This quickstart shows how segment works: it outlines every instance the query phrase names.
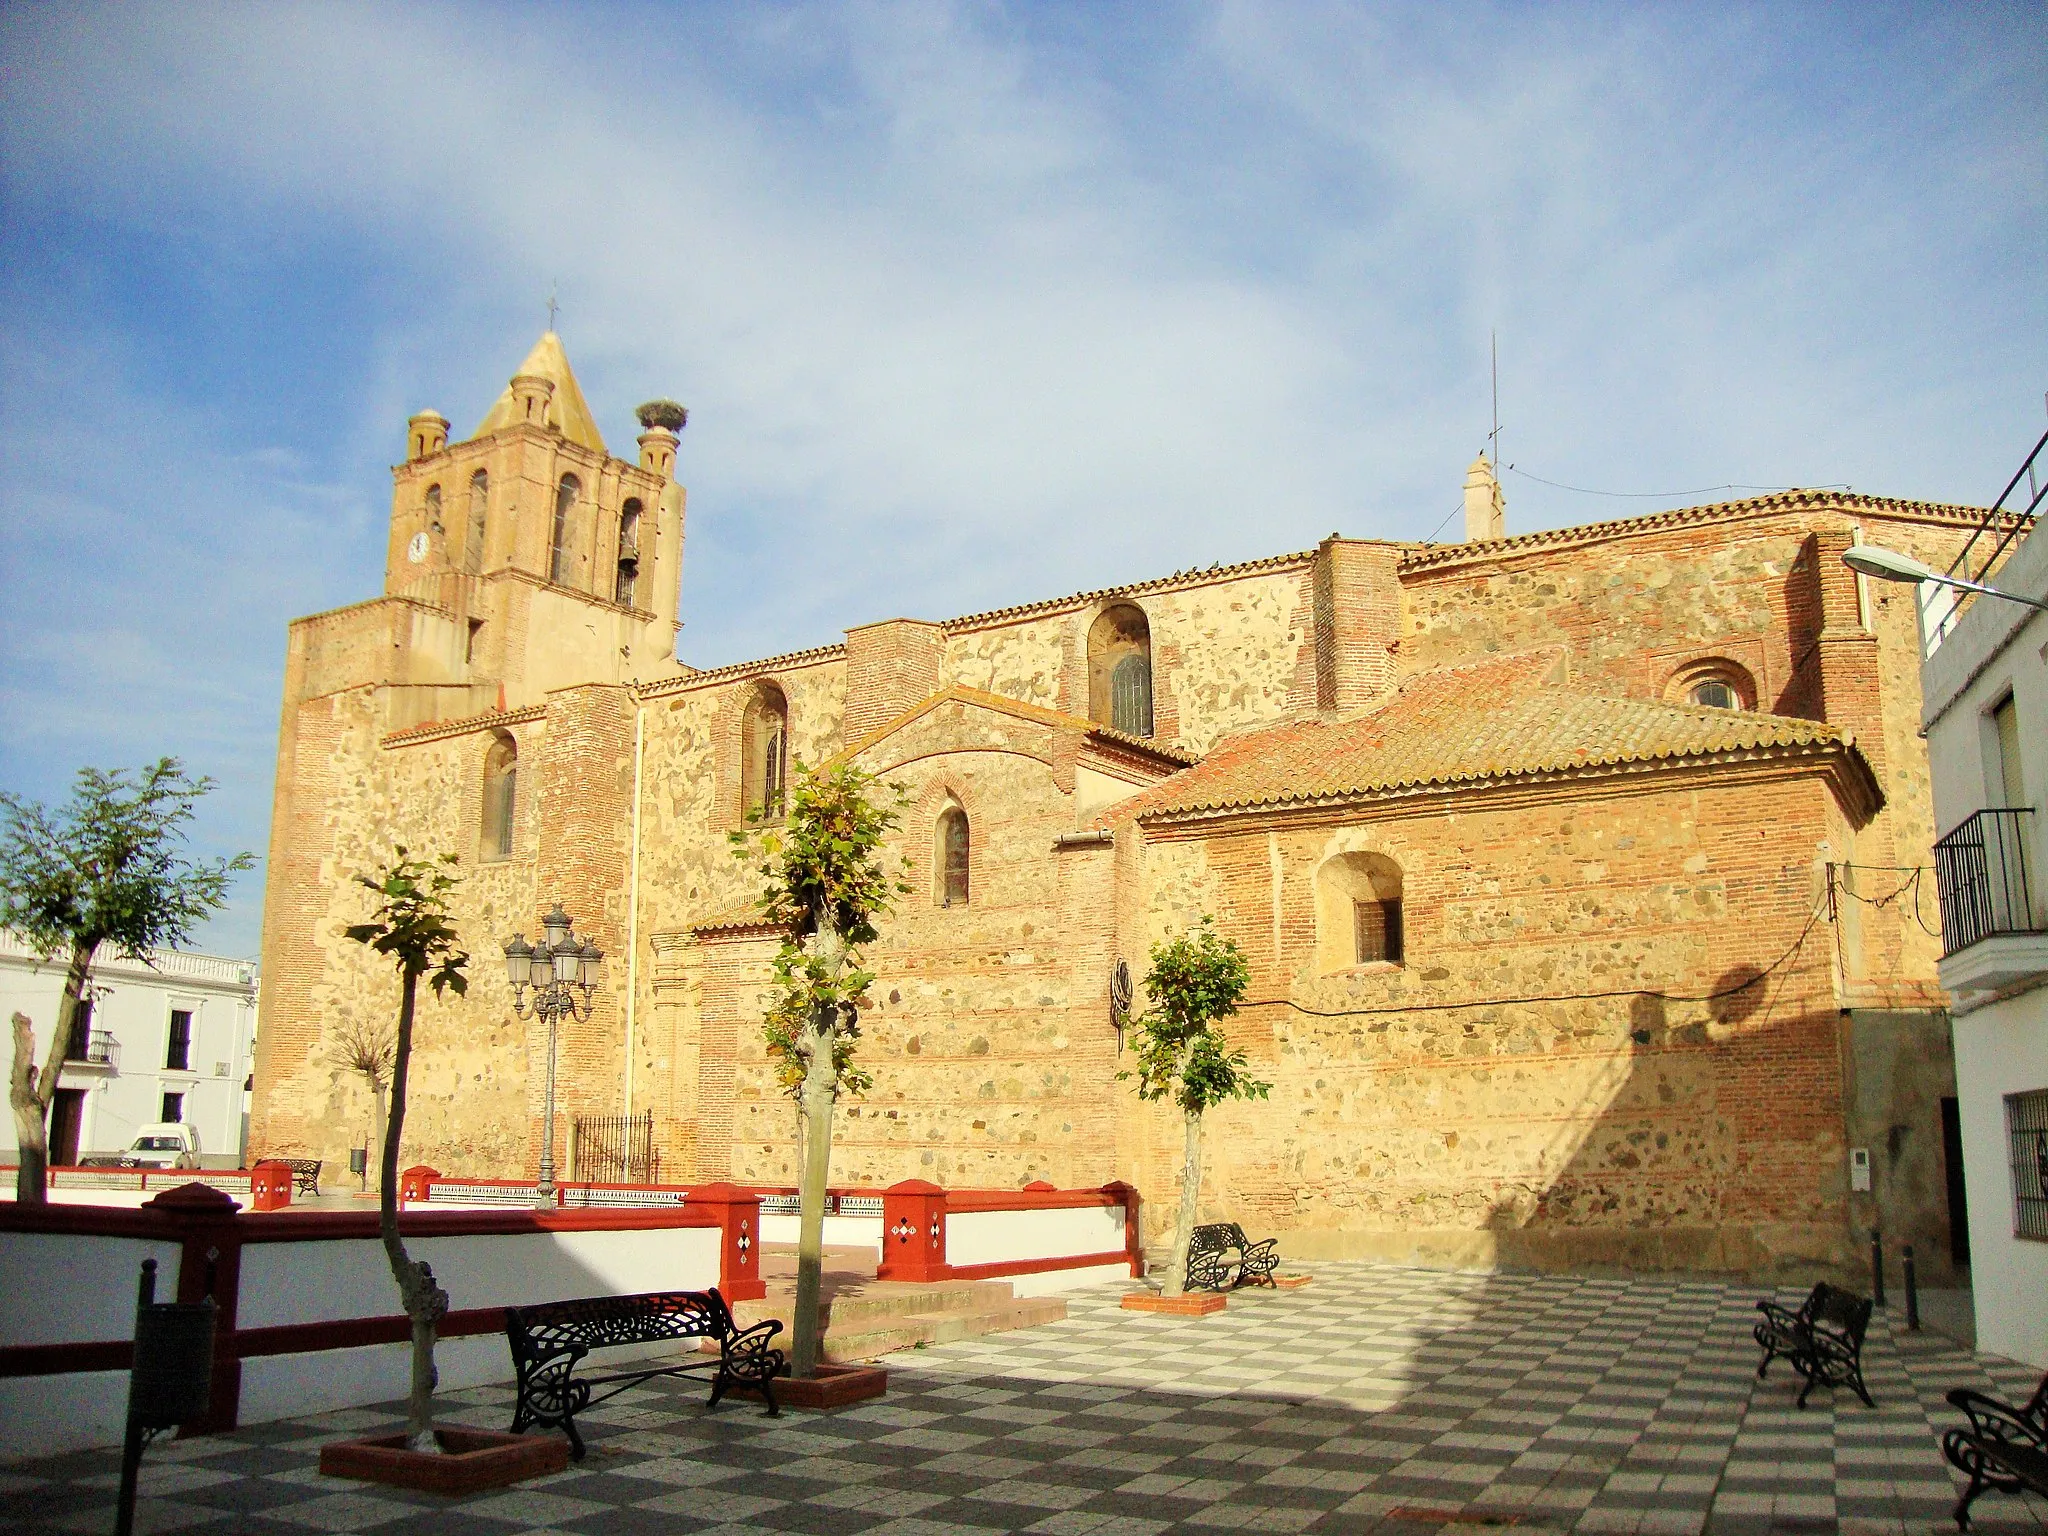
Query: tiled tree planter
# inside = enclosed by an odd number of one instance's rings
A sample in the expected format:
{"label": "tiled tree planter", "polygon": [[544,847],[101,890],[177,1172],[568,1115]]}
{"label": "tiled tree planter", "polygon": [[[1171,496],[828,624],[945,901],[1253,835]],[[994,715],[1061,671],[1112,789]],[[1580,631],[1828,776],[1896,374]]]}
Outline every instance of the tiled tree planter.
{"label": "tiled tree planter", "polygon": [[779,1404],[800,1408],[824,1410],[846,1406],[856,1402],[885,1395],[887,1372],[882,1367],[853,1364],[829,1364],[821,1361],[816,1364],[813,1375],[806,1378],[785,1376],[775,1379],[774,1392]]}
{"label": "tiled tree planter", "polygon": [[1124,1294],[1120,1303],[1124,1309],[1178,1316],[1202,1316],[1223,1311],[1227,1305],[1227,1298],[1223,1293],[1191,1292],[1176,1296],[1166,1296],[1148,1290]]}
{"label": "tiled tree planter", "polygon": [[436,1431],[443,1453],[435,1456],[406,1450],[406,1435],[399,1434],[328,1443],[321,1448],[319,1468],[323,1475],[370,1481],[436,1494],[459,1495],[500,1487],[565,1470],[570,1455],[567,1439],[559,1435],[520,1435],[451,1427]]}

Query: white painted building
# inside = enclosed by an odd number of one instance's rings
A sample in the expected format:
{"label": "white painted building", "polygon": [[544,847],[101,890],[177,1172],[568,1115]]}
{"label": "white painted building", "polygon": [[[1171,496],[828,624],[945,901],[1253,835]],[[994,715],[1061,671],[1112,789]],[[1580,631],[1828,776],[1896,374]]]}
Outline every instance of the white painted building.
{"label": "white painted building", "polygon": [[[1923,664],[1924,715],[1939,839],[1935,849],[1946,953],[1940,964],[1941,982],[1950,993],[1978,1348],[2048,1368],[2048,613],[1994,596],[1977,596],[1951,618],[1946,600],[1929,601],[1935,647]],[[2002,591],[2048,599],[2048,537],[2036,529],[2010,553],[1992,581]],[[1985,550],[1996,543],[1997,530],[1986,529]]]}
{"label": "white painted building", "polygon": [[[204,1167],[240,1167],[244,1150],[247,1094],[256,1025],[256,965],[251,961],[183,952],[158,952],[148,966],[103,952],[94,967],[91,1016],[74,1038],[52,1108],[50,1134],[52,1162],[76,1162],[80,1157],[117,1154],[129,1145],[141,1125],[176,1120],[197,1129]],[[22,1011],[33,1021],[39,1066],[57,1019],[64,974],[63,956],[41,961],[12,935],[0,932],[0,1019]],[[15,1142],[11,1116],[0,1127],[0,1159],[12,1160]]]}

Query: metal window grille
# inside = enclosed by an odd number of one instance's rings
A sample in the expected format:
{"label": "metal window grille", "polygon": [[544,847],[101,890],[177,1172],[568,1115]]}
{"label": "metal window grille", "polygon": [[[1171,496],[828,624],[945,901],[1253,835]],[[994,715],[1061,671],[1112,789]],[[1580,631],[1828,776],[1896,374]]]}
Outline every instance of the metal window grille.
{"label": "metal window grille", "polygon": [[942,859],[940,905],[944,907],[965,906],[970,901],[970,827],[965,813],[956,806],[948,808],[940,817],[940,839]]}
{"label": "metal window grille", "polygon": [[2003,807],[1980,810],[1936,842],[1934,850],[1945,954],[1954,954],[1987,937],[1999,934],[2040,932],[2048,928],[2048,915],[2037,911],[2028,868],[2029,807]]}
{"label": "metal window grille", "polygon": [[1354,919],[1357,963],[1388,962],[1399,964],[1404,961],[1404,942],[1402,904],[1398,897],[1380,900],[1354,900]]}
{"label": "metal window grille", "polygon": [[1134,653],[1125,656],[1115,664],[1111,674],[1111,724],[1113,729],[1136,737],[1150,737],[1154,731],[1150,666],[1147,655]]}
{"label": "metal window grille", "polygon": [[653,1143],[653,1116],[651,1112],[630,1116],[576,1116],[574,1123],[574,1164],[579,1179],[597,1183],[656,1183],[660,1159]]}
{"label": "metal window grille", "polygon": [[2005,1105],[2014,1199],[2014,1236],[2048,1241],[2048,1089],[2005,1096]]}

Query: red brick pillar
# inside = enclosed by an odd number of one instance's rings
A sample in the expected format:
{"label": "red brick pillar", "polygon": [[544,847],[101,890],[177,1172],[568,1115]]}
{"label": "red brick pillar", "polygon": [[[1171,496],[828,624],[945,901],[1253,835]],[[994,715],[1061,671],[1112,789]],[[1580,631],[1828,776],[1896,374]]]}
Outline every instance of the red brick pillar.
{"label": "red brick pillar", "polygon": [[413,1203],[427,1203],[433,1183],[441,1177],[438,1171],[424,1165],[415,1165],[401,1173],[398,1205],[402,1209]]}
{"label": "red brick pillar", "polygon": [[1140,1223],[1140,1195],[1135,1187],[1123,1181],[1114,1181],[1103,1186],[1103,1193],[1119,1199],[1125,1211],[1125,1246],[1133,1278],[1140,1278],[1144,1274],[1142,1239]]}
{"label": "red brick pillar", "polygon": [[760,1273],[760,1196],[728,1184],[716,1183],[690,1188],[686,1198],[686,1208],[717,1215],[721,1236],[718,1290],[728,1303],[765,1297],[766,1288]]}
{"label": "red brick pillar", "polygon": [[193,1305],[211,1295],[216,1305],[211,1394],[206,1415],[180,1427],[180,1437],[232,1429],[237,1426],[241,1372],[236,1339],[241,1238],[235,1222],[240,1203],[216,1188],[194,1182],[175,1187],[147,1202],[143,1208],[172,1218],[181,1250],[175,1300]]}
{"label": "red brick pillar", "polygon": [[291,1169],[286,1163],[274,1160],[265,1160],[256,1164],[251,1172],[252,1209],[256,1211],[269,1211],[288,1207],[291,1203],[293,1184]]}
{"label": "red brick pillar", "polygon": [[926,1181],[912,1179],[901,1182],[883,1191],[883,1251],[877,1279],[922,1282],[947,1279],[950,1273],[946,1257],[945,1221],[947,1208],[947,1191]]}

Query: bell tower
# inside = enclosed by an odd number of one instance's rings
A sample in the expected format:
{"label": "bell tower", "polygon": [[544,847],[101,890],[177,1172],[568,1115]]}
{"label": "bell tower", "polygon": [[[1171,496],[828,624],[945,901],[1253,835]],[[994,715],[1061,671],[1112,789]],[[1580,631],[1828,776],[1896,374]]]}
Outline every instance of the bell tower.
{"label": "bell tower", "polygon": [[610,455],[556,332],[541,335],[471,437],[450,444],[447,418],[427,409],[408,419],[406,459],[395,468],[384,590],[386,598],[420,606],[395,684],[434,692],[411,700],[393,699],[392,723],[456,717],[455,708],[519,708],[540,702],[548,691],[582,683],[626,683],[672,673],[686,498],[674,475],[686,409],[662,399],[640,407],[637,463]]}

